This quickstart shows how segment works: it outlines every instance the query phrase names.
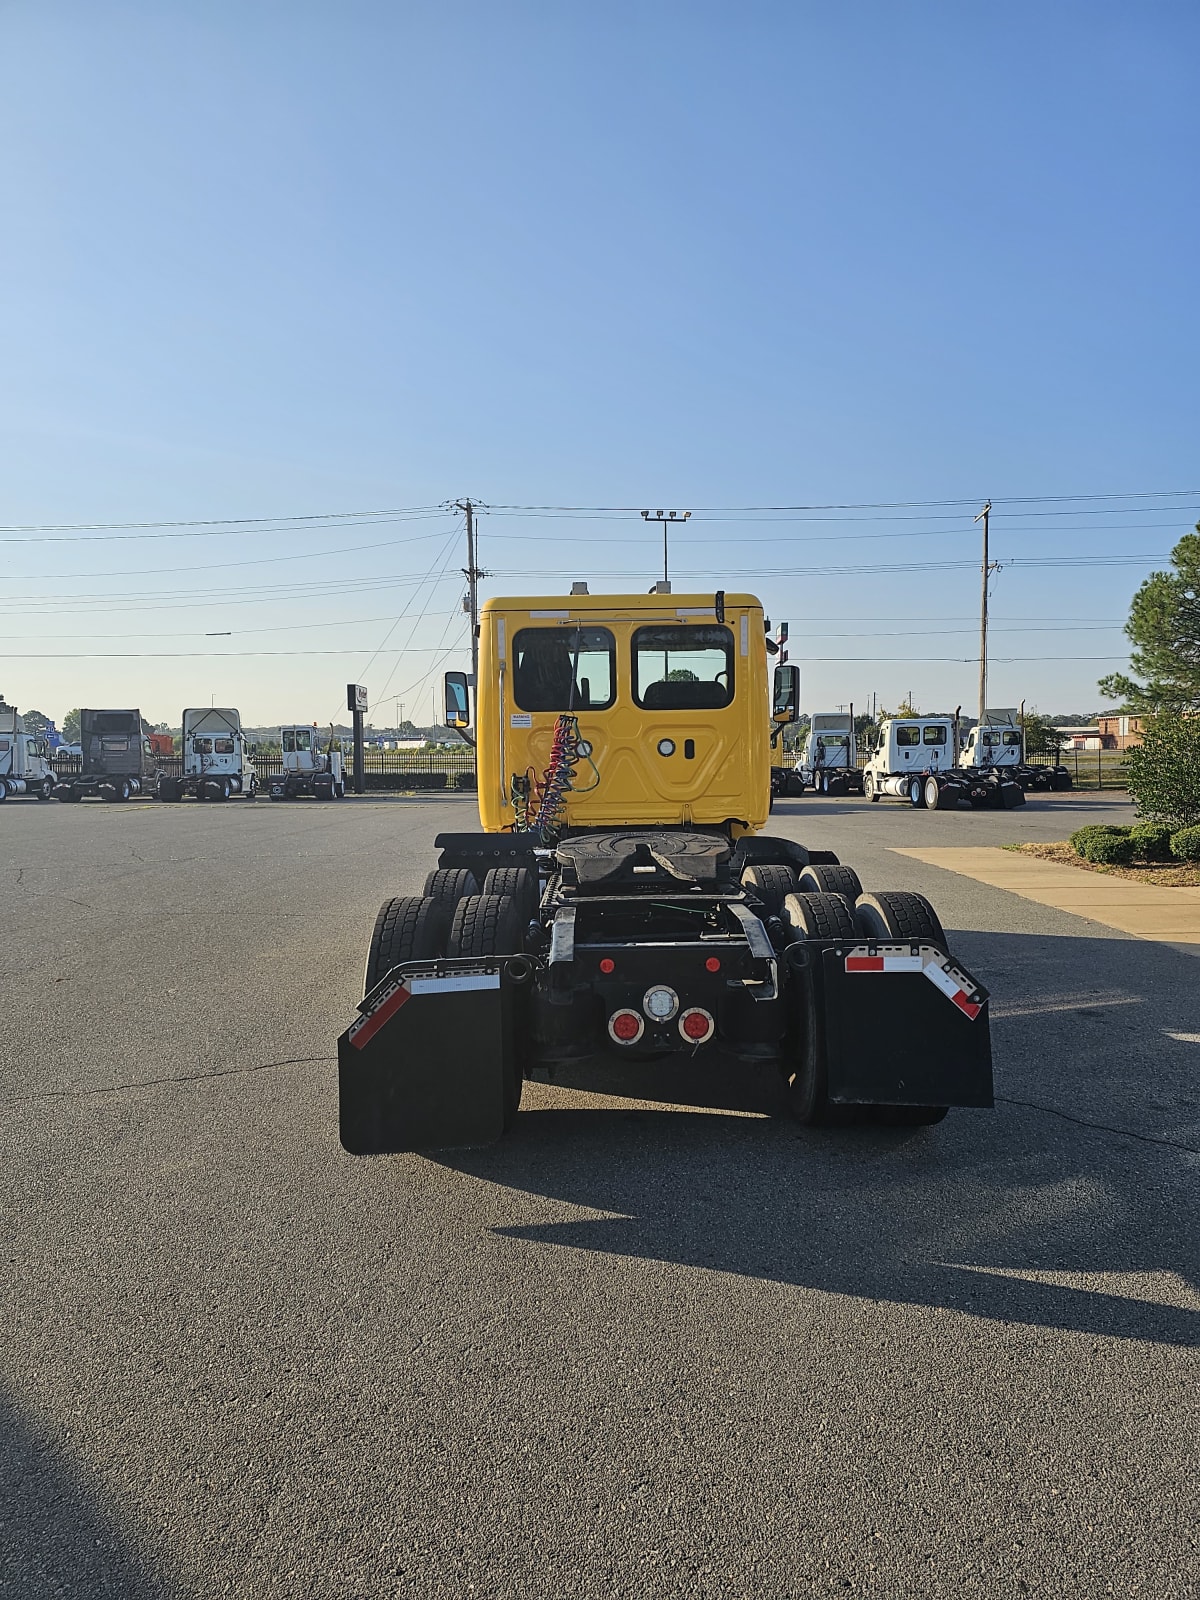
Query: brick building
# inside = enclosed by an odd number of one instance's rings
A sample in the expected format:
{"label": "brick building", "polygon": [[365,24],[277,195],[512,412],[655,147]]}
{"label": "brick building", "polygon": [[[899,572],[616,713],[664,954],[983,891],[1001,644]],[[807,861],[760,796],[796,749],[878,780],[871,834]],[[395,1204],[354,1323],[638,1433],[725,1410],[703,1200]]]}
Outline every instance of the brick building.
{"label": "brick building", "polygon": [[1143,719],[1139,716],[1114,714],[1098,717],[1098,727],[1102,748],[1121,750],[1141,744]]}

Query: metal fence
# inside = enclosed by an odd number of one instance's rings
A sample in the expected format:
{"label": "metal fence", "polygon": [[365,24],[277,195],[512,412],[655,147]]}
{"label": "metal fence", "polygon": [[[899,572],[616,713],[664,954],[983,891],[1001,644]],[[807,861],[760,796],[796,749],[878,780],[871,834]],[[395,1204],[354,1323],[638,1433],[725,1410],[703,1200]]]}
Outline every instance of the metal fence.
{"label": "metal fence", "polygon": [[[461,750],[366,751],[364,778],[367,790],[474,790],[477,786],[474,751],[465,747]],[[260,754],[253,759],[260,784],[283,773],[282,754]],[[82,757],[64,755],[53,757],[53,767],[60,779],[81,775]],[[172,756],[152,760],[150,773],[174,777],[182,776],[182,757]],[[347,780],[352,775],[352,761],[346,758]]]}

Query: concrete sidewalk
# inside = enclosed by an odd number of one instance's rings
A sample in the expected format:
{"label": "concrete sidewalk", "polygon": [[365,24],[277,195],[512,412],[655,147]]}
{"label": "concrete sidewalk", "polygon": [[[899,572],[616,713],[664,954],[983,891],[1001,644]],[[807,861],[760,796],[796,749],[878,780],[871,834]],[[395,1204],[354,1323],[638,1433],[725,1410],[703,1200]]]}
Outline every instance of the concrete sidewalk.
{"label": "concrete sidewalk", "polygon": [[1147,940],[1168,943],[1200,957],[1200,888],[1174,888],[1150,885],[1054,863],[998,847],[962,847],[894,848],[894,852],[987,884],[1041,904],[1084,917],[1108,927]]}

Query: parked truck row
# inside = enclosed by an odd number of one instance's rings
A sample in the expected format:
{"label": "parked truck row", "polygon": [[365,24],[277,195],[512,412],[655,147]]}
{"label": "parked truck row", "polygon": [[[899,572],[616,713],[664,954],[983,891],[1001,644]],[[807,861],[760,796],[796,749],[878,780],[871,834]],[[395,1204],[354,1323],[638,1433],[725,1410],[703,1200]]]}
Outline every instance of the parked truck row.
{"label": "parked truck row", "polygon": [[[182,800],[223,801],[236,797],[254,800],[260,790],[253,745],[248,743],[237,708],[185,708],[182,714],[182,753],[179,772],[164,771],[165,753],[144,730],[139,709],[81,709],[79,772],[57,773],[46,739],[26,731],[20,712],[0,699],[0,802],[21,795],[72,803],[93,799],[119,803],[144,795],[171,804]],[[332,735],[324,746],[314,724],[292,724],[280,728],[283,772],[268,781],[270,799],[342,799],[346,791],[342,751]]]}
{"label": "parked truck row", "polygon": [[961,746],[958,716],[889,717],[876,729],[871,749],[860,769],[852,707],[849,713],[814,713],[794,766],[774,769],[774,790],[779,795],[802,795],[809,789],[827,796],[860,794],[875,802],[888,797],[903,799],[916,808],[949,809],[961,805],[1009,808],[1023,804],[1028,791],[1061,791],[1073,787],[1068,767],[1027,762],[1022,724],[1016,708],[988,709],[984,722],[971,728]]}

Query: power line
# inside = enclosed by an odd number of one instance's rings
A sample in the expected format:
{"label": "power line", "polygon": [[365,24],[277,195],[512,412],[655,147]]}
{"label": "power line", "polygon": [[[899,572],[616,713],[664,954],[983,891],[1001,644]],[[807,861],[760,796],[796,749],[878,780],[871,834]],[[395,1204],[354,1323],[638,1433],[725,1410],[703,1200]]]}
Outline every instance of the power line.
{"label": "power line", "polygon": [[[334,527],[388,520],[414,520],[446,514],[454,504],[449,500],[433,505],[255,517],[0,525],[0,542],[56,542],[48,536],[61,535],[63,543],[73,539],[127,538],[204,536],[204,530],[228,530],[232,533],[294,530],[302,525]],[[984,497],[976,495],[953,499],[902,501],[693,507],[697,515],[761,515],[831,511],[878,511],[923,510],[940,507],[971,507]],[[991,496],[993,506],[1083,503],[1095,507],[1102,501],[1190,499],[1200,496],[1200,488],[1175,491],[1162,490],[1059,495]],[[478,509],[497,514],[637,515],[645,501],[630,505],[586,506],[473,502]],[[1099,510],[1102,515],[1124,514],[1146,508],[1127,506]],[[1024,515],[1073,515],[1086,513],[1064,512],[1028,513]],[[212,536],[228,536],[215,531]]]}
{"label": "power line", "polygon": [[[55,524],[0,525],[0,535],[68,534],[84,536],[107,530],[147,530],[144,536],[151,537],[154,530],[229,529],[235,533],[243,530],[274,531],[264,525],[273,523],[289,529],[301,524],[343,525],[360,520],[418,520],[428,516],[446,515],[446,504],[431,506],[255,518],[201,519],[181,519],[164,521]],[[200,534],[163,532],[162,537],[194,537]],[[131,538],[144,537],[140,531],[125,535]],[[6,539],[2,542],[23,542],[18,539]]]}
{"label": "power line", "polygon": [[147,577],[183,573],[226,570],[254,565],[286,563],[300,560],[342,556],[427,541],[441,537],[444,529],[434,533],[335,549],[306,552],[290,552],[285,555],[158,569],[111,569],[101,572],[69,573],[33,573],[16,575],[23,580],[77,582],[113,578],[120,576],[140,576]]}
{"label": "power line", "polygon": [[[240,637],[272,632],[306,632],[319,628],[358,626],[377,622],[392,621],[391,616],[373,616],[362,618],[311,620],[233,630],[228,630],[231,635]],[[138,635],[141,639],[204,637],[211,636],[214,630],[196,630],[190,633],[174,629],[163,633],[148,633],[138,629]],[[108,634],[90,634],[73,630],[72,639],[128,639],[130,630],[126,629],[118,633]],[[45,640],[45,630],[31,634],[14,634],[7,631],[4,636],[5,641],[29,639]],[[446,616],[452,618],[459,614],[456,609],[446,613],[440,612],[428,614],[434,619]]]}

